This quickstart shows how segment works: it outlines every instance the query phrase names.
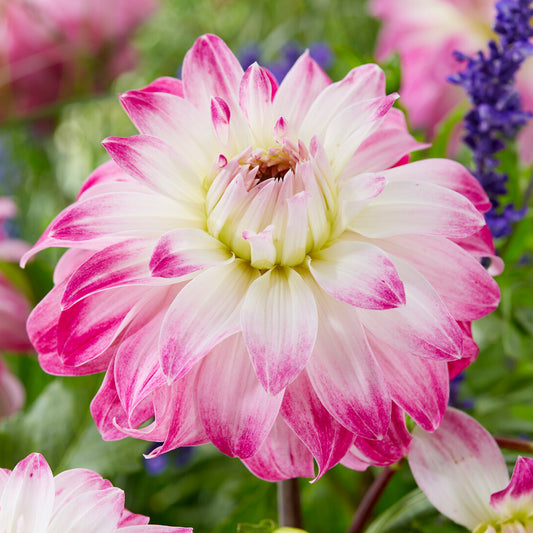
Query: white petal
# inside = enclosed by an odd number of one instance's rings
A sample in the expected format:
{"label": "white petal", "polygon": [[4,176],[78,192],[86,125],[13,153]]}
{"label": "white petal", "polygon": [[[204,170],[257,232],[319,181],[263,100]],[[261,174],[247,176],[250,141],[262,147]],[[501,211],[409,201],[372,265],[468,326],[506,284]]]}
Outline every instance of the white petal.
{"label": "white petal", "polygon": [[419,428],[415,428],[408,458],[413,475],[417,483],[434,506],[442,513],[463,526],[472,529],[481,523],[491,521],[497,516],[489,503],[491,494],[504,488],[510,481],[504,458],[492,436],[473,418],[453,408],[448,408],[440,427],[433,433],[427,433]]}
{"label": "white petal", "polygon": [[280,391],[296,378],[307,362],[311,354],[315,341],[317,329],[317,314],[315,301],[311,292],[298,273],[292,269],[279,267],[269,271],[252,283],[246,295],[241,312],[241,321],[244,338],[258,378],[266,390],[274,394]]}
{"label": "white petal", "polygon": [[10,533],[14,533],[19,531],[18,527],[22,524],[22,531],[34,533],[47,533],[49,521],[52,515],[55,491],[53,478],[51,470],[43,456],[34,452],[17,464],[4,487],[0,502],[0,525]]}

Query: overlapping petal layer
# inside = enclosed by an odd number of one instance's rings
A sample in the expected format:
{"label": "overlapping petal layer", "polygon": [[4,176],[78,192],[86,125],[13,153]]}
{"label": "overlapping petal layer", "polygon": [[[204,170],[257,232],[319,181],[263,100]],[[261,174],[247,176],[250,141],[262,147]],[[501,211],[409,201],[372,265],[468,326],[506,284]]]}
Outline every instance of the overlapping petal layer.
{"label": "overlapping petal layer", "polygon": [[158,80],[146,88],[121,95],[121,101],[141,135],[109,139],[104,143],[112,159],[89,177],[77,201],[54,220],[31,253],[53,245],[71,248],[56,269],[56,286],[33,312],[27,327],[44,369],[52,373],[79,375],[108,369],[101,389],[92,403],[92,413],[104,438],[115,439],[128,435],[164,443],[154,453],[210,441],[225,453],[240,457],[254,474],[272,480],[313,474],[312,459],[317,460],[319,476],[343,459],[353,468],[392,463],[404,455],[410,440],[404,421],[406,412],[428,430],[438,427],[448,400],[448,365],[467,365],[473,358],[468,323],[492,311],[499,301],[498,287],[478,260],[495,252],[482,233],[487,198],[473,177],[453,161],[437,160],[407,164],[409,152],[421,146],[407,132],[402,113],[391,107],[397,95],[386,96],[383,72],[373,64],[359,67],[334,84],[306,53],[301,57],[279,87],[269,72],[254,64],[245,72],[220,38],[209,34],[197,40],[183,62],[183,81]]}
{"label": "overlapping petal layer", "polygon": [[125,533],[192,533],[192,528],[148,525],[149,517],[132,513],[124,508],[124,493],[95,472],[83,469],[75,469],[64,471],[54,477],[50,468],[43,456],[37,453],[32,453],[17,464],[13,471],[1,470],[0,497],[0,521],[2,531],[32,533],[114,533],[118,531]]}

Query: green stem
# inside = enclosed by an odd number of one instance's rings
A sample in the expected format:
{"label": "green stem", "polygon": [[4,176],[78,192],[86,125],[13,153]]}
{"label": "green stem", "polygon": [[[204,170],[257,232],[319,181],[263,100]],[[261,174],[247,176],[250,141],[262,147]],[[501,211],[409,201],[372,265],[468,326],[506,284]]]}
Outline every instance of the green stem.
{"label": "green stem", "polygon": [[363,499],[355,514],[353,521],[347,533],[362,533],[375,508],[381,496],[392,478],[398,469],[399,463],[394,465],[385,467],[383,469],[375,479]]}
{"label": "green stem", "polygon": [[299,482],[298,478],[294,478],[278,482],[277,486],[278,516],[279,526],[284,527],[303,528],[303,524],[301,508]]}
{"label": "green stem", "polygon": [[500,448],[531,454],[533,454],[533,442],[525,440],[513,438],[502,437],[498,436],[494,436],[495,439]]}

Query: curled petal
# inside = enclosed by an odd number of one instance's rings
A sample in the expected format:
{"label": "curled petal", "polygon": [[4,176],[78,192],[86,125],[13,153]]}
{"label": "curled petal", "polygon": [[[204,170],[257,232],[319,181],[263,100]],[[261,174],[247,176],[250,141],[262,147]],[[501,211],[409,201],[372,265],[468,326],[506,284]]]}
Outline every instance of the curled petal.
{"label": "curled petal", "polygon": [[313,477],[314,473],[313,457],[304,444],[279,416],[269,435],[257,453],[243,462],[252,473],[262,479],[273,482],[300,477]]}
{"label": "curled petal", "polygon": [[366,439],[362,437],[357,437],[346,455],[341,462],[344,465],[355,470],[365,470],[361,466],[368,465],[383,466],[390,465],[397,462],[407,454],[411,440],[411,436],[406,426],[405,419],[405,415],[402,409],[393,403],[392,409],[390,425],[384,438],[380,440]]}
{"label": "curled petal", "polygon": [[318,463],[319,469],[316,479],[320,478],[325,472],[337,464],[344,456],[354,440],[354,435],[335,420],[322,404],[313,388],[305,371],[302,371],[299,376],[285,391],[281,412],[284,420],[305,444],[312,453]]}

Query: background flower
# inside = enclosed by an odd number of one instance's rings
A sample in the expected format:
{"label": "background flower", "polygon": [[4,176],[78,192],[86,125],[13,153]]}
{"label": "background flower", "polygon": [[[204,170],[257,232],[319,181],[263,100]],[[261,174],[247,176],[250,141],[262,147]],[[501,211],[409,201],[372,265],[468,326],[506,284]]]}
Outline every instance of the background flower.
{"label": "background flower", "polygon": [[413,438],[408,456],[411,469],[417,483],[434,506],[441,512],[456,522],[477,533],[509,533],[530,531],[533,526],[533,458],[518,457],[510,484],[505,461],[494,438],[473,418],[458,410],[449,407],[440,426],[434,433],[428,433],[417,427],[413,432]]}
{"label": "background flower", "polygon": [[[378,59],[385,60],[392,52],[398,52],[402,68],[402,83],[401,88],[402,102],[408,112],[408,120],[413,127],[426,129],[430,137],[434,135],[436,127],[453,108],[466,100],[465,92],[446,81],[449,75],[462,71],[464,67],[454,56],[454,52],[459,50],[469,56],[487,48],[487,42],[495,36],[491,29],[496,13],[494,0],[406,0],[399,2],[392,0],[369,0],[370,11],[384,23],[379,34],[376,52]],[[533,59],[528,59],[518,75],[517,85],[525,110],[533,110]],[[533,152],[530,141],[533,129],[532,124],[524,129],[519,138],[522,159],[530,165],[533,161]]]}
{"label": "background flower", "polygon": [[254,474],[269,480],[313,475],[313,456],[322,474],[341,460],[352,468],[395,462],[404,455],[410,438],[405,426],[404,411],[429,430],[438,427],[448,401],[448,380],[477,356],[468,323],[492,311],[500,299],[497,285],[478,260],[494,252],[481,212],[488,207],[486,194],[463,166],[444,159],[406,164],[409,152],[421,146],[407,133],[402,113],[391,107],[397,95],[386,96],[384,74],[376,65],[362,65],[334,85],[308,54],[302,55],[280,86],[256,63],[245,72],[221,39],[209,34],[198,39],[184,59],[182,80],[162,78],[144,89],[123,94],[120,101],[142,134],[130,138],[108,138],[104,144],[113,160],[97,169],[83,187],[78,200],[54,220],[31,253],[50,246],[70,246],[55,270],[55,287],[31,314],[27,328],[45,370],[58,375],[79,375],[107,370],[91,410],[104,439],[117,439],[128,435],[164,443],[153,454],[211,441],[225,454],[240,457]]}
{"label": "background flower", "polygon": [[105,89],[117,75],[133,66],[136,54],[129,41],[134,30],[155,8],[156,0],[4,0],[0,5],[0,121],[33,112],[44,106],[52,104],[61,99]]}
{"label": "background flower", "polygon": [[84,469],[75,469],[67,470],[54,477],[48,464],[42,455],[34,452],[18,463],[12,472],[5,469],[0,470],[0,524],[6,533],[18,532],[31,533],[112,533],[119,531],[126,533],[192,533],[192,528],[147,525],[150,518],[132,513],[124,508],[124,492],[105,480],[98,473]]}
{"label": "background flower", "polygon": [[[0,350],[5,351],[20,352],[31,351],[32,347],[26,333],[26,322],[30,309],[30,305],[26,297],[10,280],[2,271],[2,263],[14,263],[20,260],[21,255],[28,250],[29,246],[25,243],[16,239],[10,239],[5,229],[6,221],[16,215],[16,207],[9,198],[0,198]],[[21,384],[10,371],[8,366],[0,358],[0,418],[12,415],[22,407],[24,400],[24,390]]]}

